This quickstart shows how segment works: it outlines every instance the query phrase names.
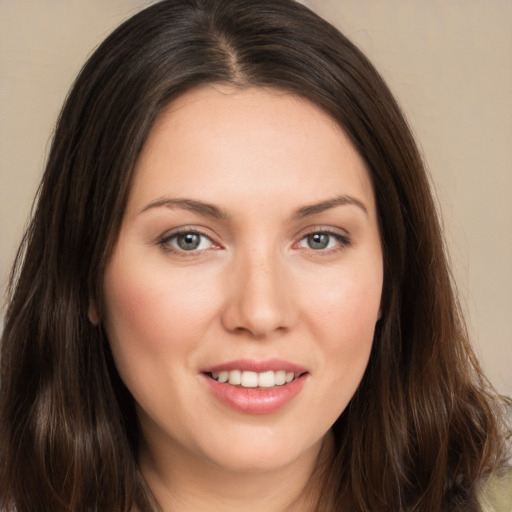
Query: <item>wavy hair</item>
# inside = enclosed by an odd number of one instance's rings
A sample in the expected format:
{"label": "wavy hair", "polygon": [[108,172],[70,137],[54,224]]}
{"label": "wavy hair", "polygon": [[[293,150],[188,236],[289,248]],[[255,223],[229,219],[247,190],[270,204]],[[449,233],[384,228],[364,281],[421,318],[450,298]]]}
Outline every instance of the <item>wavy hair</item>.
{"label": "wavy hair", "polygon": [[22,512],[121,512],[158,510],[137,467],[138,431],[134,403],[115,370],[106,335],[87,320],[91,299],[101,313],[103,272],[116,242],[137,158],[157,117],[168,104],[185,91],[210,83],[225,83],[241,87],[269,87],[288,91],[315,103],[339,123],[365,161],[375,193],[384,258],[384,280],[381,311],[369,364],[356,394],[333,427],[336,448],[323,481],[318,511],[478,511],[479,480],[494,468],[503,452],[498,402],[486,381],[471,350],[453,289],[436,210],[422,160],[406,122],[390,91],[366,57],[335,28],[293,0],[166,0],[141,11],[114,31],[89,59],[76,80],[61,112],[33,215],[12,271],[1,354],[0,427],[0,510]]}

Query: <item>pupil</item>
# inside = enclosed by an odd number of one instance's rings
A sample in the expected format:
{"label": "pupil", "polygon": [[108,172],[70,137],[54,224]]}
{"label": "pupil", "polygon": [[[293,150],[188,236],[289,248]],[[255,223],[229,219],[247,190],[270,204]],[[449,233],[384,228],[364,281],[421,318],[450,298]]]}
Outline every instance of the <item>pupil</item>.
{"label": "pupil", "polygon": [[311,249],[324,249],[328,246],[329,240],[329,235],[328,235],[324,233],[315,233],[308,236],[308,243]]}
{"label": "pupil", "polygon": [[200,235],[193,233],[188,233],[179,235],[177,241],[180,248],[184,250],[194,250],[199,246],[200,242]]}

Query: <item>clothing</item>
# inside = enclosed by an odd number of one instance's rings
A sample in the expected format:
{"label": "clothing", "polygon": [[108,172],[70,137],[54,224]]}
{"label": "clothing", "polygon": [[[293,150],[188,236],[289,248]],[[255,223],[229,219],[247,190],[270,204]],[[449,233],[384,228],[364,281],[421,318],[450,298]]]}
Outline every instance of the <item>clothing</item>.
{"label": "clothing", "polygon": [[481,501],[484,512],[512,512],[512,468],[505,472],[496,474],[491,476],[486,483],[483,490]]}

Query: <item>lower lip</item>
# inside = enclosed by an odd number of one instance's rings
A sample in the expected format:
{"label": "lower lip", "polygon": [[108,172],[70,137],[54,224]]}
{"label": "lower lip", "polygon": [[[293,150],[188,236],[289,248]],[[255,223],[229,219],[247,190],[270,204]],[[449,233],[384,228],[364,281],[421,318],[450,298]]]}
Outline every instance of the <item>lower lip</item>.
{"label": "lower lip", "polygon": [[269,414],[277,411],[282,408],[298,395],[303,388],[307,375],[307,373],[286,384],[269,388],[249,388],[237,387],[224,383],[220,383],[207,375],[203,375],[206,381],[215,397],[219,399],[222,403],[239,412],[256,415]]}

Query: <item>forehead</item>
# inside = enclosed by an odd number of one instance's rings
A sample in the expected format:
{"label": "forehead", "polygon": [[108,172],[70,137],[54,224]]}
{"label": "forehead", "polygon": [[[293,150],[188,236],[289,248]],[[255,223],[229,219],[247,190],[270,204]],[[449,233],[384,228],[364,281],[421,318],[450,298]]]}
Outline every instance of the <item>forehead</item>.
{"label": "forehead", "polygon": [[222,196],[255,203],[257,198],[277,197],[280,192],[308,203],[338,194],[359,194],[373,209],[373,193],[368,173],[363,161],[339,125],[324,111],[305,99],[281,90],[258,88],[241,89],[230,86],[210,85],[187,92],[174,101],[162,112],[150,133],[136,166],[131,201],[140,204],[153,200],[160,194],[170,194],[174,196],[194,196],[214,203]]}

